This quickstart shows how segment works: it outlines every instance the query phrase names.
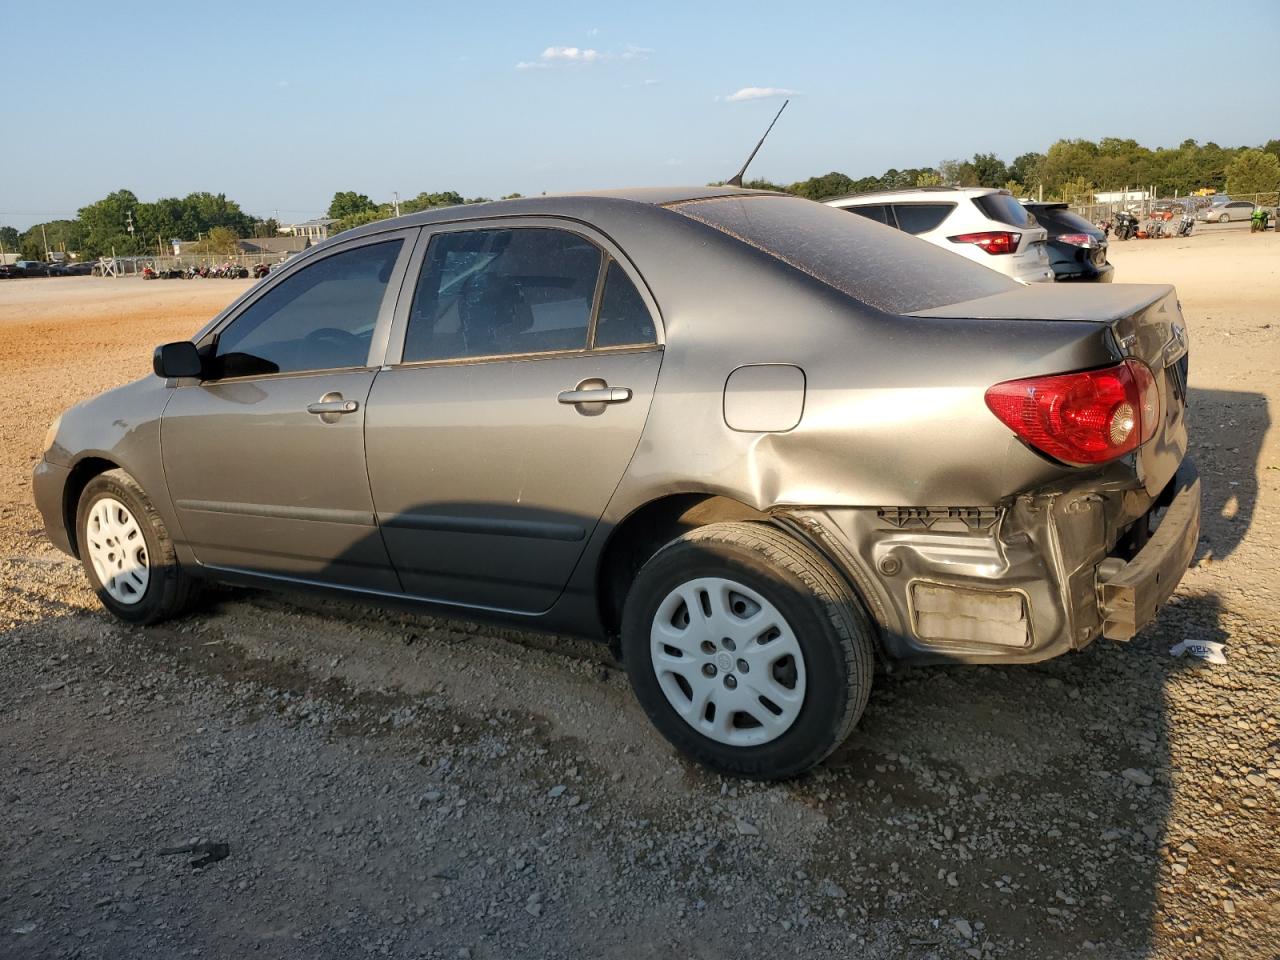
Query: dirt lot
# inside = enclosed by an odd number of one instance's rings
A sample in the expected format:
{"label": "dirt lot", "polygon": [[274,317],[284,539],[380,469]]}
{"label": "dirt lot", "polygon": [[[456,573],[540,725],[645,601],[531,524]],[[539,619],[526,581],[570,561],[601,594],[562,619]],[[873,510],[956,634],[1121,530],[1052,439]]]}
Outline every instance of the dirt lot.
{"label": "dirt lot", "polygon": [[[48,422],[67,405],[148,370],[151,345],[189,334],[245,286],[231,281],[152,282],[63,279],[0,282],[0,519],[0,955],[7,957],[350,957],[958,957],[1275,957],[1280,955],[1280,431],[1280,236],[1208,229],[1188,239],[1114,244],[1119,280],[1176,282],[1190,326],[1194,454],[1205,476],[1206,524],[1196,563],[1159,622],[1130,644],[1099,642],[1085,652],[1035,667],[914,669],[879,675],[866,716],[847,744],[819,772],[784,786],[725,781],[681,761],[650,728],[604,649],[574,640],[527,635],[327,601],[228,591],[203,612],[162,628],[127,630],[100,611],[77,565],[48,547],[29,496],[29,475]],[[201,868],[160,850],[198,837],[230,844],[229,857]],[[1226,666],[1169,657],[1169,647],[1187,637],[1226,642]]]}

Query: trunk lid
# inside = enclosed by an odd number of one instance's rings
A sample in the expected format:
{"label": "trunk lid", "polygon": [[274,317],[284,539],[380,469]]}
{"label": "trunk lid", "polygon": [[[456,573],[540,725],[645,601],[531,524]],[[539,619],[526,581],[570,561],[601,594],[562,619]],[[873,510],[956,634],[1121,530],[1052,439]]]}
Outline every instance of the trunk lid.
{"label": "trunk lid", "polygon": [[1090,322],[1106,326],[1117,361],[1129,357],[1141,360],[1151,369],[1159,389],[1161,404],[1160,419],[1153,437],[1132,456],[1138,479],[1153,497],[1172,479],[1188,448],[1186,418],[1189,339],[1175,290],[1171,285],[1114,284],[1090,286],[1047,286],[1027,287],[995,295],[916,312],[912,316],[953,319],[991,319]]}

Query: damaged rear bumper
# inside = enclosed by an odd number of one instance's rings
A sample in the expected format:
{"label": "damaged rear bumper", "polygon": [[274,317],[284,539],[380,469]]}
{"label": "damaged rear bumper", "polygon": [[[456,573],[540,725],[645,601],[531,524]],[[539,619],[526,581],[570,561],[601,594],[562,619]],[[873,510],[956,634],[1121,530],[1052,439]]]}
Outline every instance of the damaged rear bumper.
{"label": "damaged rear bumper", "polygon": [[1201,481],[1193,463],[1186,460],[1173,481],[1174,486],[1167,510],[1159,525],[1144,547],[1127,564],[1110,566],[1104,563],[1100,568],[1100,604],[1103,614],[1103,636],[1115,640],[1129,640],[1154,619],[1158,610],[1172,595],[1193,557],[1199,537],[1201,514]]}
{"label": "damaged rear bumper", "polygon": [[[1161,495],[1152,498],[1144,489],[1098,488],[1097,478],[1081,489],[1022,496],[1001,507],[838,509],[789,509],[783,521],[809,538],[849,575],[879,627],[885,652],[890,658],[920,662],[1036,662],[1084,647],[1100,636],[1128,640],[1150,622],[1175,589],[1194,552],[1200,531],[1200,483],[1193,463],[1187,459]],[[1138,553],[1129,556],[1121,542],[1166,506],[1157,528]]]}

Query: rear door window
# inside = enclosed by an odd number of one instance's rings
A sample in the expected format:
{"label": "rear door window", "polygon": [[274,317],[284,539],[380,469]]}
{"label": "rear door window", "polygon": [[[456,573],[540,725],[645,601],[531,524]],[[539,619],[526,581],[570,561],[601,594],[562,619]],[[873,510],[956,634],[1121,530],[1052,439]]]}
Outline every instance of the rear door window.
{"label": "rear door window", "polygon": [[402,362],[431,361],[586,350],[594,296],[602,260],[602,251],[588,240],[570,231],[540,228],[464,230],[440,234],[431,240],[411,307]]}
{"label": "rear door window", "polygon": [[943,223],[954,208],[954,204],[946,203],[899,203],[892,206],[899,228],[907,233],[915,235],[935,229]]}
{"label": "rear door window", "polygon": [[973,198],[973,203],[989,218],[998,222],[1017,227],[1025,227],[1033,225],[1034,221],[1030,217],[1026,209],[1015,199],[1011,195],[998,193]]}

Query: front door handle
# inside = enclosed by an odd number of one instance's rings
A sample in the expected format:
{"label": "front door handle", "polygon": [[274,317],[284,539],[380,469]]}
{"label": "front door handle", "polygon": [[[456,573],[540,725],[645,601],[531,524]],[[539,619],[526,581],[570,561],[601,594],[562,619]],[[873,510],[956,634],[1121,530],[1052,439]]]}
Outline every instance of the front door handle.
{"label": "front door handle", "polygon": [[325,394],[319,401],[308,404],[306,408],[307,413],[319,416],[324,423],[335,423],[342,415],[356,412],[359,408],[358,400],[345,400],[340,393],[331,392]]}
{"label": "front door handle", "polygon": [[567,390],[558,394],[558,401],[563,404],[602,403],[618,403],[628,401],[632,396],[631,388],[621,387],[602,387],[595,388]]}

